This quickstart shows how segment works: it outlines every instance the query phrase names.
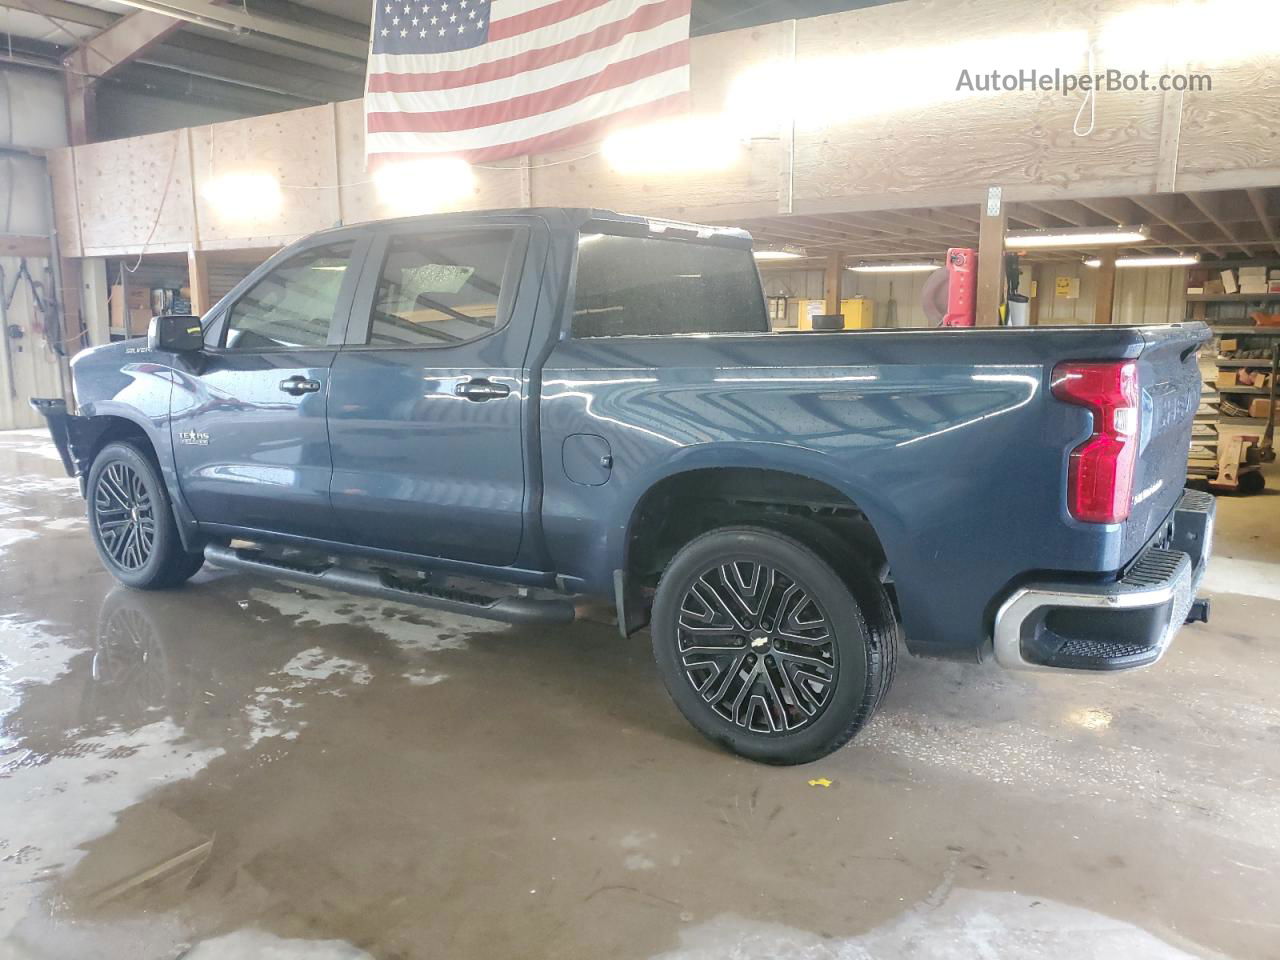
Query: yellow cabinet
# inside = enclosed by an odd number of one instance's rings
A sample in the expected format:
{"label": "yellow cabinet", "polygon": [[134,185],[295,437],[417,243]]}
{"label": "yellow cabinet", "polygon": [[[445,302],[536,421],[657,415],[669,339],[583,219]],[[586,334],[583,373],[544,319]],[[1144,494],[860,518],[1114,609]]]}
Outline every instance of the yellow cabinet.
{"label": "yellow cabinet", "polygon": [[[860,297],[841,300],[841,314],[844,319],[843,329],[869,329],[873,327],[874,319],[874,301],[867,298]],[[799,330],[813,330],[813,316],[825,314],[825,301],[821,300],[802,301],[798,326]]]}

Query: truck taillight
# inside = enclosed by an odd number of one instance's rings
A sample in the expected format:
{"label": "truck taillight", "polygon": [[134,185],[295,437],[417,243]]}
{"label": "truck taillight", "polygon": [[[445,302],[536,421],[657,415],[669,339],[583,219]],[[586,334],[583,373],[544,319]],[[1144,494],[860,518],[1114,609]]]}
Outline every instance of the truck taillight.
{"label": "truck taillight", "polygon": [[1071,515],[1082,522],[1117,523],[1128,518],[1131,508],[1132,488],[1138,451],[1139,399],[1137,364],[1132,361],[1119,362],[1066,362],[1055,367],[1052,377],[1052,393],[1058,400],[1090,409],[1093,419],[1093,434],[1071,452],[1068,480],[1067,503]]}

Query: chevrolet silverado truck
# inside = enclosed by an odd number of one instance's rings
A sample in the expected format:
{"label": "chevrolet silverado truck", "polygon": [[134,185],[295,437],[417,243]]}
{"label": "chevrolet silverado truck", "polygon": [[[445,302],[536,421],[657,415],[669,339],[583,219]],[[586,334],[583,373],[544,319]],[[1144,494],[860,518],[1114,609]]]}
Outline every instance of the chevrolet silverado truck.
{"label": "chevrolet silverado truck", "polygon": [[901,631],[908,652],[1022,669],[1108,671],[1156,662],[1181,624],[1207,616],[1195,593],[1210,553],[1214,499],[1182,488],[1192,422],[1201,390],[1196,354],[1210,334],[1204,324],[772,333],[748,233],[590,210],[541,209],[443,215],[329,229],[281,250],[201,317],[156,317],[148,337],[87,349],[73,360],[75,413],[61,400],[39,401],[69,473],[80,478],[94,544],[110,573],[135,589],[176,587],[208,563],[516,623],[563,623],[606,600],[624,637],[648,625],[658,668],[674,703],[697,730],[743,756],[773,764],[813,761],[845,743],[867,722],[892,680]]}

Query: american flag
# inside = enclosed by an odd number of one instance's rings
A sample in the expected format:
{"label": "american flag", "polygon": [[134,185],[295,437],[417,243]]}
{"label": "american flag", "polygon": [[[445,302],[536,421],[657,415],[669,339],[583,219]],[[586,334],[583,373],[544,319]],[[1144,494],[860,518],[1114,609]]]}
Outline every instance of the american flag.
{"label": "american flag", "polygon": [[372,161],[429,155],[455,155],[472,162],[490,161],[597,140],[614,125],[632,124],[683,108],[689,91],[689,0],[375,0],[365,102],[367,155]]}

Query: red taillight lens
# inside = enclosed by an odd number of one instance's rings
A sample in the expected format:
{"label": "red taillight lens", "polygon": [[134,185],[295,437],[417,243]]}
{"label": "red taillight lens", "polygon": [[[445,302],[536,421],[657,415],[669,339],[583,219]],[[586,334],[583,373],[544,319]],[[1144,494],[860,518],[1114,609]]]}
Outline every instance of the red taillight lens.
{"label": "red taillight lens", "polygon": [[1103,523],[1121,522],[1129,516],[1139,437],[1139,390],[1136,362],[1088,363],[1069,362],[1058,365],[1052,373],[1052,393],[1060,401],[1089,408],[1093,417],[1093,435],[1073,450],[1070,456],[1067,503],[1072,516],[1081,521]]}

